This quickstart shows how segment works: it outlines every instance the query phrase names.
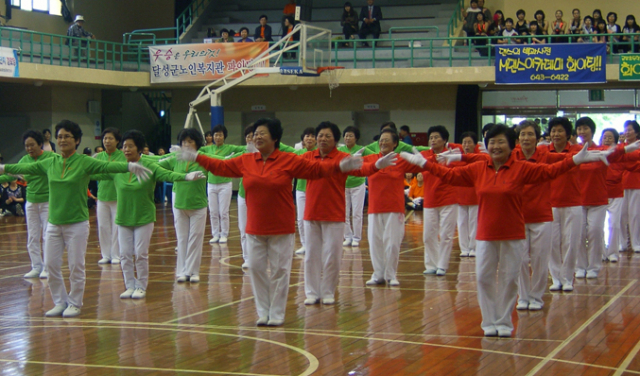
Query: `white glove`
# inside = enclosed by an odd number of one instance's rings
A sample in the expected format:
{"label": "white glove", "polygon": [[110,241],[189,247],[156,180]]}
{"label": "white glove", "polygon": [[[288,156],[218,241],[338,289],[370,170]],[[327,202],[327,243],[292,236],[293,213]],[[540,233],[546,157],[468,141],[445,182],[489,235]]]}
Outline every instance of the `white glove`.
{"label": "white glove", "polygon": [[[397,154],[398,153],[392,152],[378,159],[375,164],[375,167],[380,170],[390,166],[394,166],[397,159]],[[360,149],[363,150],[365,149]]]}
{"label": "white glove", "polygon": [[427,161],[414,146],[413,151],[413,153],[403,152],[401,152],[400,156],[409,163],[418,166],[422,168],[426,165]]}
{"label": "white glove", "polygon": [[4,174],[4,164],[0,164],[0,174]]}
{"label": "white glove", "polygon": [[181,148],[180,147],[179,145],[171,145],[170,149],[169,150],[170,153],[174,153]]}
{"label": "white glove", "polygon": [[190,172],[186,174],[185,179],[187,181],[191,181],[195,180],[202,179],[206,178],[206,176],[203,172],[199,171],[193,171],[195,172]]}
{"label": "white glove", "polygon": [[583,163],[594,162],[602,161],[602,153],[599,151],[587,151],[588,146],[586,143],[581,150],[577,154],[573,156],[573,160],[576,165],[579,165]]}
{"label": "white glove", "polygon": [[364,147],[362,148],[353,154],[355,156],[362,156],[363,153],[365,148]]}
{"label": "white glove", "polygon": [[363,160],[361,156],[347,156],[341,160],[339,165],[342,172],[348,172],[354,170],[360,169],[361,168],[363,164]]}
{"label": "white glove", "polygon": [[484,143],[485,142],[479,141],[478,143],[479,149],[481,153],[485,153],[488,154],[488,152]]}
{"label": "white glove", "polygon": [[637,141],[628,145],[624,147],[625,151],[625,153],[630,153],[639,149],[640,149],[640,140]]}
{"label": "white glove", "polygon": [[128,170],[135,175],[140,183],[149,179],[151,174],[152,174],[152,171],[140,164],[136,162],[129,162],[128,165]]}
{"label": "white glove", "polygon": [[198,154],[194,149],[188,148],[177,147],[175,150],[176,159],[179,161],[195,162],[196,159]]}
{"label": "white glove", "polygon": [[246,152],[249,153],[253,153],[258,152],[258,150],[253,142],[251,142],[247,144],[246,148]]}
{"label": "white glove", "polygon": [[550,142],[545,139],[544,139],[540,141],[539,141],[537,145],[538,146],[547,146],[551,144],[551,142]]}
{"label": "white glove", "polygon": [[446,165],[448,165],[453,162],[457,162],[462,160],[462,154],[451,151],[447,151],[436,155],[436,159],[438,163]]}

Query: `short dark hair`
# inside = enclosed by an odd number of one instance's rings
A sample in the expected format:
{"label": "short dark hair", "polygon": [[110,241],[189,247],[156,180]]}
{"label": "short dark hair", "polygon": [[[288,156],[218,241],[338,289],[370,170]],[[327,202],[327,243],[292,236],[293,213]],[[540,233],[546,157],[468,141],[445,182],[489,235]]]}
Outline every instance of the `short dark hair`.
{"label": "short dark hair", "polygon": [[208,135],[209,136],[213,137],[213,132],[210,131],[210,130],[204,133],[204,135],[205,139]]}
{"label": "short dark hair", "polygon": [[345,135],[345,134],[349,132],[353,133],[356,139],[356,141],[359,140],[360,136],[360,132],[359,129],[353,126],[349,126],[345,128],[343,132],[343,139]]}
{"label": "short dark hair", "polygon": [[250,133],[254,133],[254,129],[255,130],[253,125],[250,125],[246,127],[244,131],[244,137],[246,138]]}
{"label": "short dark hair", "polygon": [[122,138],[123,145],[125,141],[130,139],[133,141],[137,148],[139,153],[141,154],[142,153],[144,148],[147,147],[146,141],[143,133],[139,131],[134,129],[135,130],[130,130],[124,133],[123,137]]}
{"label": "short dark hair", "polygon": [[216,134],[214,133],[222,132],[225,139],[227,138],[228,133],[227,129],[224,125],[220,124],[218,124],[212,128],[212,135]]}
{"label": "short dark hair", "polygon": [[312,127],[308,127],[304,129],[300,137],[301,141],[304,141],[304,137],[307,135],[313,135],[315,138],[316,133],[315,129]]}
{"label": "short dark hair", "polygon": [[602,11],[599,9],[594,9],[592,13],[592,15],[596,13],[600,14],[601,18],[602,16]]}
{"label": "short dark hair", "polygon": [[461,141],[468,137],[472,138],[472,139],[475,145],[478,141],[478,137],[476,133],[474,132],[469,132],[471,131],[462,133],[461,137]]}
{"label": "short dark hair", "polygon": [[603,129],[602,134],[603,137],[604,135],[607,131],[612,133],[614,137],[615,143],[616,144],[618,144],[619,140],[619,133],[616,129],[612,128],[605,128],[607,129]]}
{"label": "short dark hair", "polygon": [[575,125],[576,131],[579,126],[588,126],[592,132],[592,136],[595,136],[596,125],[594,121],[589,117],[580,117],[575,123]]}
{"label": "short dark hair", "polygon": [[475,3],[477,4],[477,0],[471,0],[470,3],[470,4]]}
{"label": "short dark hair", "polygon": [[323,121],[325,122],[322,122],[316,127],[315,132],[316,137],[321,130],[326,129],[330,129],[334,137],[335,142],[339,142],[341,134],[339,127],[335,124],[331,122],[327,121]]}
{"label": "short dark hair", "polygon": [[629,125],[631,125],[636,133],[639,134],[640,134],[640,126],[637,121],[633,120],[626,120],[624,124],[624,128],[625,128]]}
{"label": "short dark hair", "polygon": [[75,140],[80,141],[75,145],[76,151],[82,138],[82,130],[78,124],[69,120],[61,120],[55,127],[55,134],[57,139],[59,131],[63,129],[68,132],[71,133]]}
{"label": "short dark hair", "polygon": [[537,16],[540,15],[542,16],[542,20],[545,20],[545,15],[544,11],[540,10],[539,10],[537,11],[536,11],[534,15],[534,19],[537,19]]}
{"label": "short dark hair", "polygon": [[556,126],[562,126],[564,129],[566,133],[566,138],[570,138],[573,133],[573,128],[572,124],[567,117],[556,117],[554,118],[553,118],[549,121],[548,126],[549,132],[551,132],[552,128]]}
{"label": "short dark hair", "polygon": [[381,136],[386,133],[390,133],[392,137],[392,139],[398,146],[399,140],[399,136],[396,130],[395,129],[387,128],[388,129],[383,129],[380,134],[380,136]]}
{"label": "short dark hair", "polygon": [[608,22],[608,18],[613,15],[614,17],[614,23],[616,22],[618,18],[617,13],[613,12],[609,12],[607,15],[607,20]]}
{"label": "short dark hair", "polygon": [[440,125],[436,125],[429,128],[427,132],[427,140],[429,139],[431,134],[434,133],[439,133],[441,137],[446,141],[444,142],[448,142],[449,137],[449,133],[445,126]]}
{"label": "short dark hair", "polygon": [[254,124],[256,131],[259,126],[265,126],[268,130],[272,139],[276,140],[275,144],[275,148],[279,150],[280,143],[283,133],[282,125],[279,119],[262,118],[257,120]]}
{"label": "short dark hair", "polygon": [[119,129],[112,127],[108,127],[103,131],[101,135],[101,139],[103,139],[107,133],[111,133],[114,137],[118,143],[120,142],[122,137],[120,132]]}
{"label": "short dark hair", "polygon": [[264,14],[262,14],[259,18],[260,21],[263,17],[264,18],[268,20],[268,16]]}
{"label": "short dark hair", "polygon": [[533,26],[531,25],[539,26],[538,22],[535,20],[533,20],[529,22],[529,27]]}
{"label": "short dark hair", "polygon": [[220,30],[220,34],[225,33],[229,33],[229,30],[225,28],[224,28]]}
{"label": "short dark hair", "polygon": [[89,147],[85,147],[83,150],[83,154],[86,155],[87,155],[91,156],[92,152],[91,148]]}
{"label": "short dark hair", "polygon": [[50,129],[46,128],[42,130],[42,134],[45,135],[47,133],[49,133],[51,136],[51,132]]}
{"label": "short dark hair", "polygon": [[487,131],[489,130],[496,124],[494,123],[487,123],[482,128],[482,130],[483,138]]}
{"label": "short dark hair", "polygon": [[242,33],[243,29],[244,30],[248,31],[246,32],[249,33],[249,29],[246,27],[242,27],[239,31],[239,33]]}
{"label": "short dark hair", "polygon": [[541,136],[541,129],[539,125],[535,122],[530,120],[525,120],[520,122],[518,127],[517,130],[517,135],[519,136],[521,130],[526,128],[531,127],[533,128],[536,136],[536,139],[539,139]]}
{"label": "short dark hair", "polygon": [[488,147],[489,140],[499,135],[505,135],[509,144],[510,149],[514,149],[516,145],[516,134],[514,130],[503,124],[497,124],[488,131],[484,140],[485,144],[485,147],[489,148]]}
{"label": "short dark hair", "polygon": [[516,16],[521,15],[519,14],[526,15],[525,11],[523,9],[519,9],[516,13]]}
{"label": "short dark hair", "polygon": [[103,148],[104,150],[104,147],[102,146],[97,146],[94,148],[94,152],[98,153],[96,152],[98,152],[98,148]]}
{"label": "short dark hair", "polygon": [[408,125],[404,125],[400,127],[401,132],[402,131],[406,131],[404,132],[410,133],[410,127]]}
{"label": "short dark hair", "polygon": [[505,20],[505,24],[510,23],[512,23],[513,25],[514,22],[512,18],[508,18]]}
{"label": "short dark hair", "polygon": [[583,22],[586,22],[587,19],[591,20],[592,26],[593,24],[593,18],[589,15],[588,15],[583,18]]}
{"label": "short dark hair", "polygon": [[22,138],[23,144],[26,142],[27,138],[33,138],[36,142],[38,145],[42,146],[42,145],[44,141],[44,137],[42,133],[36,130],[28,130],[23,134]]}
{"label": "short dark hair", "polygon": [[385,127],[389,127],[395,130],[397,130],[396,124],[393,122],[390,121],[383,123],[380,127],[381,132]]}
{"label": "short dark hair", "polygon": [[185,128],[180,131],[177,137],[177,140],[180,146],[181,146],[183,140],[188,137],[194,141],[196,145],[196,149],[199,149],[205,145],[205,140],[200,131],[194,128]]}

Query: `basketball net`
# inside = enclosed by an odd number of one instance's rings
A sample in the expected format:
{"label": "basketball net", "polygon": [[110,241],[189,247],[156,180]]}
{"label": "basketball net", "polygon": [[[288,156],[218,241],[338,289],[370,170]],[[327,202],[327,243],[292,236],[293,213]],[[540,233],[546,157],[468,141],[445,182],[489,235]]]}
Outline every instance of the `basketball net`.
{"label": "basketball net", "polygon": [[328,84],[330,91],[330,97],[332,97],[332,91],[340,86],[340,79],[344,71],[344,67],[327,67],[321,70],[326,72],[328,76],[327,75]]}

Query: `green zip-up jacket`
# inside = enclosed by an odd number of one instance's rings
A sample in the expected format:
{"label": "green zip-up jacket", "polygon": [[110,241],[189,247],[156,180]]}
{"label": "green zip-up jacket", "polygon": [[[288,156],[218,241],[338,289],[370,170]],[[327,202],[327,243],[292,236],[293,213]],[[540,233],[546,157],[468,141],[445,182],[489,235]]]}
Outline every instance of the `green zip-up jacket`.
{"label": "green zip-up jacket", "polygon": [[[371,151],[367,148],[363,146],[359,145],[354,145],[353,149],[349,149],[345,144],[345,146],[339,147],[338,150],[349,154],[353,155],[360,150],[363,149],[362,156],[370,155],[375,153]],[[345,188],[353,188],[358,187],[364,184],[366,180],[366,177],[361,177],[348,175],[345,185]]]}
{"label": "green zip-up jacket", "polygon": [[87,221],[89,217],[87,202],[87,188],[92,174],[115,173],[121,173],[128,172],[128,164],[117,162],[104,162],[76,152],[67,158],[55,154],[51,157],[28,164],[13,164],[5,166],[5,171],[12,174],[43,175],[48,177],[49,187],[49,223],[56,225],[72,224]]}
{"label": "green zip-up jacket", "polygon": [[173,182],[185,180],[186,174],[169,171],[161,167],[156,163],[146,158],[141,158],[139,163],[151,170],[152,174],[148,180],[140,182],[134,174],[129,173],[102,174],[91,176],[96,180],[113,180],[117,194],[117,210],[115,222],[119,226],[135,227],[142,226],[156,221],[156,210],[154,200],[154,194],[155,186],[157,181],[169,181]]}
{"label": "green zip-up jacket", "polygon": [[[110,180],[102,180],[98,182],[98,195],[97,197],[99,201],[107,202],[110,201],[116,201],[117,197],[114,182]],[[97,154],[94,158],[101,161],[108,162],[127,162],[126,158],[121,150],[116,149],[110,156],[106,151]]]}
{"label": "green zip-up jacket", "polygon": [[[240,146],[225,144],[219,147],[216,144],[202,147],[199,151],[205,153],[209,156],[215,156],[224,158],[230,155],[237,153],[242,153],[246,151],[246,146]],[[219,184],[231,182],[232,178],[223,177],[217,176],[211,173],[208,173],[208,183],[213,184]]]}
{"label": "green zip-up jacket", "polygon": [[[208,204],[207,197],[207,179],[199,179],[191,181],[176,181],[173,185],[172,190],[175,194],[174,206],[178,209],[185,210],[193,210],[206,208]],[[184,174],[191,172],[200,171],[206,175],[207,170],[202,167],[198,164],[194,162],[185,162],[177,161],[175,157],[165,158],[158,162],[159,166],[167,170]]]}
{"label": "green zip-up jacket", "polygon": [[[31,203],[39,203],[48,202],[49,198],[49,183],[46,175],[34,174],[25,174],[24,177],[27,182],[26,195],[26,200]],[[29,164],[48,159],[54,157],[55,153],[48,151],[44,151],[41,155],[35,158],[33,158],[28,154],[24,156],[19,160],[18,164]],[[16,178],[8,175],[0,176],[0,183],[9,182],[15,180]]]}

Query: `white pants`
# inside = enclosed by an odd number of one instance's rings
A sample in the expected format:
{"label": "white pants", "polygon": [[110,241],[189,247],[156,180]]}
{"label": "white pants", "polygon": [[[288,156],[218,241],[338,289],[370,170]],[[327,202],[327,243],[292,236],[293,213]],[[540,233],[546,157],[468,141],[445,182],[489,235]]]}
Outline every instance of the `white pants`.
{"label": "white pants", "polygon": [[497,241],[482,241],[478,240],[476,256],[476,274],[478,294],[478,299],[483,319],[481,326],[484,331],[493,329],[500,330],[514,330],[511,316],[517,296],[518,287],[517,282],[520,271],[525,250],[525,240]]}
{"label": "white pants", "polygon": [[[149,246],[154,227],[154,222],[145,225],[133,227],[123,226],[118,226],[120,249],[122,250],[121,255],[121,265],[126,289],[135,288],[147,289],[149,272],[148,253]],[[137,273],[137,278],[135,278],[133,257],[135,254],[135,270]]]}
{"label": "white pants", "polygon": [[579,251],[578,250],[576,270],[593,271],[598,273],[602,266],[602,258],[605,253],[604,240],[604,224],[606,215],[607,205],[599,206],[587,206],[583,207],[582,229],[583,233]]}
{"label": "white pants", "polygon": [[378,280],[388,280],[397,279],[396,276],[399,258],[399,252],[405,229],[404,226],[404,213],[378,213],[368,215],[368,240],[370,248],[370,254],[374,272],[372,278]]}
{"label": "white pants", "polygon": [[[25,208],[27,224],[27,234],[28,238],[27,243],[27,248],[31,261],[32,269],[43,271],[44,269],[44,263],[42,253],[42,251],[45,247],[44,239],[46,234],[48,219],[48,202],[34,203],[27,201]],[[41,238],[43,242],[41,247]]]}
{"label": "white pants", "polygon": [[[362,238],[363,209],[366,193],[365,183],[357,187],[345,189],[346,209],[346,218],[344,232],[344,240],[360,242]],[[353,216],[353,221],[351,221],[351,216]]]}
{"label": "white pants", "polygon": [[296,200],[297,222],[301,245],[306,248],[305,236],[304,227],[304,215],[306,200],[306,192],[296,190]]}
{"label": "white pants", "polygon": [[549,268],[554,284],[573,285],[573,275],[575,271],[577,253],[579,252],[580,246],[582,239],[582,217],[583,215],[581,206],[570,207],[552,208],[554,219],[552,223],[552,248]]}
{"label": "white pants", "polygon": [[623,233],[621,225],[622,207],[624,203],[624,197],[618,198],[610,198],[607,208],[608,216],[608,223],[609,231],[608,244],[606,252],[606,256],[615,255],[618,253],[621,248],[621,243],[620,243]]}
{"label": "white pants", "polygon": [[242,254],[244,262],[248,262],[248,254],[246,240],[246,232],[247,216],[247,212],[246,199],[239,195],[237,196],[238,214],[238,224],[240,235]]}
{"label": "white pants", "polygon": [[339,280],[339,275],[343,251],[342,242],[345,227],[343,222],[314,221],[305,221],[304,222],[307,245],[305,256],[304,267],[305,293],[307,298],[334,298],[335,290]]}
{"label": "white pants", "polygon": [[[640,189],[628,189],[624,191],[628,219],[629,237],[631,242],[631,246],[634,252],[640,252]],[[626,242],[622,244],[626,247]]]}
{"label": "white pants", "polygon": [[229,231],[229,210],[232,193],[232,182],[216,184],[207,183],[208,191],[208,203],[210,216],[211,230],[212,237],[228,237]]}
{"label": "white pants", "polygon": [[424,253],[424,261],[425,269],[442,269],[446,270],[448,267],[456,224],[456,219],[458,212],[458,205],[454,204],[435,208],[424,208],[423,214],[424,232],[423,230]]}
{"label": "white pants", "polygon": [[264,318],[276,320],[284,320],[286,304],[288,293],[291,268],[295,238],[294,234],[262,236],[247,234],[247,243],[249,254],[249,272],[259,318]]}
{"label": "white pants", "polygon": [[[78,223],[63,225],[55,225],[48,222],[45,238],[45,265],[49,273],[48,282],[54,304],[59,305],[71,304],[77,307],[82,307],[85,284],[85,258],[90,226],[88,221],[78,222]],[[67,252],[69,271],[70,290],[68,294],[66,289],[61,270],[63,254],[66,247]]]}
{"label": "white pants", "polygon": [[120,250],[118,242],[118,227],[115,223],[117,208],[117,201],[97,201],[97,220],[99,241],[102,257],[110,260],[116,258],[120,258]]}
{"label": "white pants", "polygon": [[519,277],[518,302],[528,303],[533,303],[544,304],[542,297],[547,287],[549,259],[551,252],[551,234],[552,222],[543,222],[541,223],[533,223],[525,225],[525,232],[526,238],[524,246],[523,260]]}
{"label": "white pants", "polygon": [[186,276],[199,275],[199,271],[201,263],[203,246],[204,233],[206,222],[207,208],[188,210],[178,209],[174,207],[173,209],[178,249],[176,267],[176,276]]}
{"label": "white pants", "polygon": [[478,209],[478,205],[458,205],[458,212],[457,222],[458,230],[458,240],[461,251],[467,253],[471,251],[475,251],[476,245],[477,223]]}

